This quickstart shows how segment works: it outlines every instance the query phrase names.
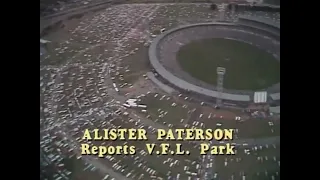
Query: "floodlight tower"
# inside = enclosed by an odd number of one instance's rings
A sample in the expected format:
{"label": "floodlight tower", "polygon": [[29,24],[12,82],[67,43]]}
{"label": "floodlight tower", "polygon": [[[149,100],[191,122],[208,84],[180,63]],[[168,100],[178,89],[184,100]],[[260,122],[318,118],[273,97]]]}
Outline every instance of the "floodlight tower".
{"label": "floodlight tower", "polygon": [[219,21],[224,21],[225,19],[225,4],[223,3],[219,5],[218,5],[219,19]]}
{"label": "floodlight tower", "polygon": [[235,10],[235,4],[233,2],[231,5],[231,11],[232,17],[235,13],[236,8]]}
{"label": "floodlight tower", "polygon": [[219,108],[222,103],[222,101],[221,97],[222,99],[223,88],[224,76],[226,72],[226,68],[222,67],[217,67],[217,87],[218,95],[216,103],[216,104]]}

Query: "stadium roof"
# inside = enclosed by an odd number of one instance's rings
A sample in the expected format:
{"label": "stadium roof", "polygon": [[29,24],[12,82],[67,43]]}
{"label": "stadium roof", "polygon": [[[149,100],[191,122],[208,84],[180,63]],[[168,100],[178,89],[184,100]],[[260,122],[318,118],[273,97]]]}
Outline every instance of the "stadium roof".
{"label": "stadium roof", "polygon": [[280,23],[277,23],[269,19],[265,18],[251,16],[245,15],[240,15],[239,18],[244,19],[255,21],[257,21],[261,23],[263,23],[268,25],[273,26],[280,29]]}
{"label": "stadium roof", "polygon": [[273,93],[275,94],[270,94],[270,97],[274,100],[280,100],[280,93]]}

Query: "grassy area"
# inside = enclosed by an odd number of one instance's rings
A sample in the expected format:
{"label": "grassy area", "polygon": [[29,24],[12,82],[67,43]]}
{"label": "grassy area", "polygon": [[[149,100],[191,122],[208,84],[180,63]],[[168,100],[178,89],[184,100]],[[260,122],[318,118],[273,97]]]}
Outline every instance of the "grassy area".
{"label": "grassy area", "polygon": [[[206,124],[206,128],[230,128],[237,129],[237,137],[241,139],[244,138],[263,138],[276,136],[280,136],[280,122],[273,122],[273,127],[268,124],[269,120],[249,120],[242,122],[240,122],[233,120],[214,118],[210,118],[212,119],[204,119],[199,122],[203,122]],[[222,126],[216,126],[216,124],[220,124]]]}
{"label": "grassy area", "polygon": [[[243,121],[236,121],[234,116],[245,116],[240,112],[233,112],[225,110],[218,110],[211,108],[193,104],[183,100],[178,102],[174,99],[170,97],[158,94],[151,93],[141,98],[141,104],[147,104],[147,112],[146,116],[151,120],[155,121],[161,124],[165,122],[165,127],[168,124],[172,124],[173,128],[184,127],[185,123],[190,126],[188,127],[195,126],[198,128],[230,128],[237,129],[236,134],[238,138],[262,138],[269,137],[280,136],[280,121],[276,121],[268,119],[254,119],[250,118]],[[171,106],[174,102],[177,106]],[[204,127],[199,126],[203,122]],[[198,122],[197,127],[194,123]],[[183,120],[181,123],[181,118]]]}
{"label": "grassy area", "polygon": [[70,178],[76,180],[92,179],[93,180],[97,179],[98,180],[103,178],[104,176],[99,173],[97,168],[93,168],[95,167],[91,165],[83,162],[82,160],[77,160],[75,156],[71,157],[73,158],[68,158],[64,159],[64,164],[65,162],[66,169],[70,170],[71,173]]}
{"label": "grassy area", "polygon": [[198,121],[196,122],[204,123],[205,128],[214,128],[212,129],[221,128],[227,128],[238,129],[236,134],[238,138],[263,138],[267,137],[280,136],[280,121],[276,121],[268,119],[249,119],[242,121],[236,121],[234,116],[245,116],[239,112],[232,112],[224,110],[218,110],[207,108],[202,108],[202,110],[197,110],[192,113],[191,116],[192,117],[188,123],[193,125],[193,121]]}
{"label": "grassy area", "polygon": [[224,87],[230,89],[246,90],[247,89],[253,90],[262,89],[272,85],[280,81],[280,63],[270,54],[261,49],[251,45],[238,41],[217,38],[215,39],[208,39],[196,41],[182,47],[177,54],[177,58],[183,69],[188,72],[194,77],[210,84],[216,84],[217,75],[216,74],[216,68],[220,66],[226,68],[226,71],[224,83]]}
{"label": "grassy area", "polygon": [[262,147],[257,147],[257,151],[254,148],[250,149],[250,154],[245,153],[243,149],[239,149],[237,154],[233,156],[216,156],[215,167],[216,167],[215,171],[218,173],[219,179],[230,179],[232,175],[234,179],[241,179],[244,174],[247,179],[254,180],[267,179],[271,179],[273,175],[274,179],[280,179],[280,145],[273,147],[274,146]]}
{"label": "grassy area", "polygon": [[280,121],[273,121],[262,119],[264,120],[251,119],[246,121],[238,123],[237,128],[239,129],[238,136],[240,138],[262,138],[276,136],[280,136]]}
{"label": "grassy area", "polygon": [[[241,122],[230,119],[210,118],[211,119],[205,118],[202,119],[197,121],[199,121],[205,123],[207,129],[208,128],[231,128],[239,130],[236,133],[238,138],[263,138],[267,137],[280,136],[280,122],[278,121],[263,120],[251,119],[244,121]],[[221,124],[218,127],[217,124]]]}

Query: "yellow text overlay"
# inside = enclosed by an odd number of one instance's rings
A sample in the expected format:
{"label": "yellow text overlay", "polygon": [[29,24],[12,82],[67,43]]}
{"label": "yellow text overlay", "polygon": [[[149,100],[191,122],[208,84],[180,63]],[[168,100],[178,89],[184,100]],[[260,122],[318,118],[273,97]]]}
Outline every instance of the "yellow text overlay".
{"label": "yellow text overlay", "polygon": [[[174,155],[186,155],[191,154],[189,150],[184,148],[182,141],[199,141],[200,155],[210,154],[214,155],[231,154],[235,154],[234,146],[229,143],[216,145],[211,145],[210,141],[233,140],[234,129],[162,129],[158,129],[155,134],[152,134],[154,140],[160,142],[160,143],[148,143],[146,142],[145,147],[148,154],[167,155],[169,154]],[[127,145],[115,146],[110,145],[104,146],[95,145],[89,141],[148,141],[148,135],[146,129],[95,129],[92,130],[86,129],[81,139],[89,142],[81,144],[81,155],[96,155],[99,157],[103,157],[107,155],[134,155],[136,152],[136,147]],[[175,143],[167,143],[171,142],[178,141]],[[161,143],[162,141],[166,141],[166,143]]]}

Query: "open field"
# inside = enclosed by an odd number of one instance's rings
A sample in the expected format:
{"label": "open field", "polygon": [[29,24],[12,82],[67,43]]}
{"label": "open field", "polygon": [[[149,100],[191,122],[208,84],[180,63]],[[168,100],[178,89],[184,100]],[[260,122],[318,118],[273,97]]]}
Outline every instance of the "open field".
{"label": "open field", "polygon": [[242,149],[238,149],[237,155],[229,156],[217,156],[215,163],[216,171],[218,175],[218,179],[242,179],[242,175],[246,177],[246,179],[252,180],[261,179],[280,179],[280,145],[272,145],[270,146],[260,146],[249,148]]}
{"label": "open field", "polygon": [[177,58],[183,70],[184,70],[194,77],[205,82],[216,85],[217,78],[216,67],[222,67],[226,68],[226,72],[224,80],[224,87],[228,89],[247,90],[254,90],[263,89],[273,85],[280,81],[280,63],[270,54],[252,45],[238,41],[226,39],[206,39],[193,42],[182,47],[177,54]]}
{"label": "open field", "polygon": [[[272,121],[268,119],[259,120],[250,118],[247,114],[239,110],[217,110],[212,107],[200,103],[185,95],[169,95],[164,93],[145,76],[146,72],[150,71],[148,56],[148,46],[153,38],[152,33],[158,29],[164,28],[169,29],[182,25],[197,22],[208,22],[217,19],[217,11],[211,11],[207,4],[170,4],[129,4],[114,6],[98,12],[63,21],[55,30],[42,38],[52,41],[47,47],[47,54],[40,57],[40,146],[48,160],[46,167],[54,178],[87,180],[89,178],[93,180],[100,179],[109,180],[122,179],[149,180],[157,177],[165,179],[174,178],[183,180],[192,179],[204,179],[200,171],[204,168],[199,155],[198,143],[182,141],[183,147],[191,152],[190,156],[165,155],[167,156],[146,155],[146,142],[138,141],[97,141],[89,142],[82,140],[84,129],[139,128],[145,129],[148,133],[148,142],[160,144],[156,139],[156,129],[183,128],[233,128],[238,129],[237,138],[258,138],[278,136],[279,132],[280,122]],[[80,146],[84,143],[99,146],[134,145],[137,150],[135,155],[107,156],[103,158],[80,154]],[[122,105],[130,98],[139,99],[139,104],[145,104],[147,108],[127,108]],[[243,121],[235,121],[235,116],[240,116]],[[177,142],[168,142],[172,147]],[[184,172],[189,171],[196,174],[191,175]]]}

